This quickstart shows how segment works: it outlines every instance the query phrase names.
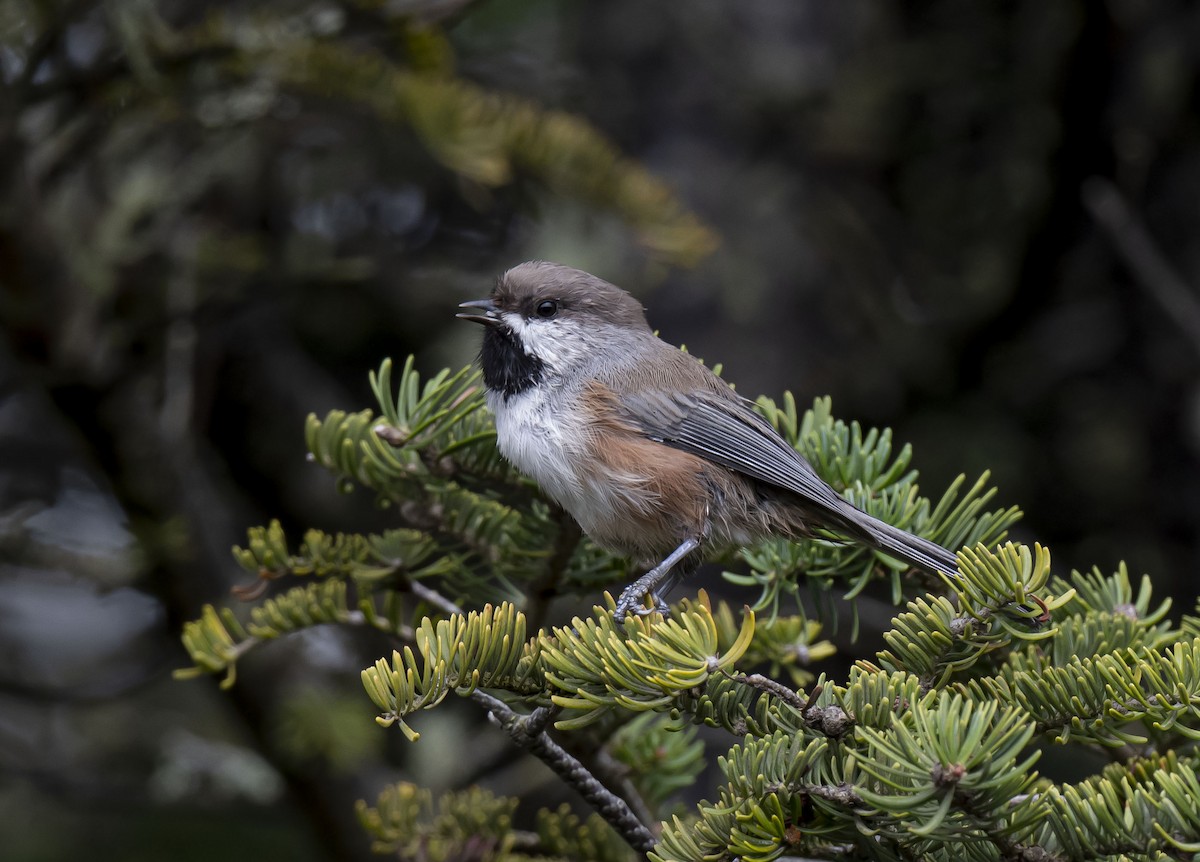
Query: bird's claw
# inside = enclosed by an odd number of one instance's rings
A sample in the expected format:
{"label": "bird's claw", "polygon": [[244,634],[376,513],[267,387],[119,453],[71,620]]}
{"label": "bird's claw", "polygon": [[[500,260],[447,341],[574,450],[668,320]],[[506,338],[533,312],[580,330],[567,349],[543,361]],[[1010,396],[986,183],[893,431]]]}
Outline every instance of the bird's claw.
{"label": "bird's claw", "polygon": [[[646,592],[634,584],[624,590],[618,599],[614,612],[614,621],[622,624],[630,612],[639,617],[657,613],[666,616],[670,616],[670,607],[662,597],[656,592]],[[644,600],[647,595],[653,600],[653,607],[646,607]]]}

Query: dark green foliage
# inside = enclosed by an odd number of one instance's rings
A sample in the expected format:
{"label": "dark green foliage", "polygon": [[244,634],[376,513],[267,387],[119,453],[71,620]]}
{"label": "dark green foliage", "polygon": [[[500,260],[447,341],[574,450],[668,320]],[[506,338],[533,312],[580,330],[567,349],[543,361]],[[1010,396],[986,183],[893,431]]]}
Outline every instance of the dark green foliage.
{"label": "dark green foliage", "polygon": [[627,862],[636,856],[599,815],[591,814],[584,820],[570,810],[569,806],[564,805],[554,811],[542,810],[538,813],[537,831],[541,847],[549,854],[560,856],[565,860],[579,860],[587,862]]}
{"label": "dark green foliage", "polygon": [[563,112],[549,111],[521,97],[489,91],[445,73],[447,46],[434,29],[412,24],[403,31],[418,68],[403,68],[386,56],[359,46],[321,39],[313,23],[298,15],[292,22],[264,18],[256,29],[253,21],[215,16],[185,37],[197,47],[217,51],[236,42],[243,50],[227,59],[226,70],[249,81],[260,80],[329,98],[355,101],[382,120],[408,126],[437,161],[466,180],[488,187],[506,185],[518,175],[531,176],[557,194],[578,199],[599,209],[612,211],[631,224],[640,242],[660,259],[683,264],[693,263],[709,254],[717,243],[712,231],[681,205],[666,185],[620,151],[582,119]]}
{"label": "dark green foliage", "polygon": [[649,806],[658,807],[677,792],[691,785],[704,768],[704,746],[697,736],[694,727],[680,724],[661,714],[645,713],[624,724],[613,736],[610,743],[613,756],[628,768],[637,790]]}
{"label": "dark green foliage", "polygon": [[511,819],[518,800],[499,797],[477,788],[460,793],[444,795],[434,804],[431,792],[403,783],[386,788],[380,795],[374,808],[360,802],[358,808],[360,820],[373,839],[376,852],[389,854],[401,859],[426,859],[430,862],[445,862],[465,858],[484,860],[514,860],[519,858],[510,854],[514,838],[511,828]]}

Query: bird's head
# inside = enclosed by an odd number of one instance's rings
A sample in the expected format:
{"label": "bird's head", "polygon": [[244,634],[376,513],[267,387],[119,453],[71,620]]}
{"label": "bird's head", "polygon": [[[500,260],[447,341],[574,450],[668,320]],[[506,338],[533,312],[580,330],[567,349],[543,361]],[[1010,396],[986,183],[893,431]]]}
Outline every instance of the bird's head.
{"label": "bird's head", "polygon": [[539,383],[547,376],[564,376],[583,366],[600,352],[620,348],[620,344],[631,335],[642,336],[650,332],[641,304],[625,291],[589,273],[554,263],[537,261],[520,264],[500,276],[490,297],[460,304],[468,310],[456,316],[485,325],[481,364],[488,387],[509,396]]}

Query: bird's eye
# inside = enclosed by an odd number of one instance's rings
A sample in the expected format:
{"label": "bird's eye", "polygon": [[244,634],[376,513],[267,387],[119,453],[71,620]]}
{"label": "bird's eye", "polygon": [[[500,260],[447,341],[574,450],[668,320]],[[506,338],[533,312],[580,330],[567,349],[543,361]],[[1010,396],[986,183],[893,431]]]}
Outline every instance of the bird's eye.
{"label": "bird's eye", "polygon": [[553,318],[557,313],[559,305],[557,301],[553,300],[544,300],[536,306],[536,313],[538,317],[545,319]]}

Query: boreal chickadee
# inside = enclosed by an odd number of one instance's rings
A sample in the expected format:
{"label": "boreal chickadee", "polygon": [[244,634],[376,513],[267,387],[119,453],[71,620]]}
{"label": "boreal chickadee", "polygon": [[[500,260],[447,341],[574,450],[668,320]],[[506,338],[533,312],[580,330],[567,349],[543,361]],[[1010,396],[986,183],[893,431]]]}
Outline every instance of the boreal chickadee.
{"label": "boreal chickadee", "polygon": [[880,521],[853,506],[816,475],[811,465],[730,387],[696,359],[659,339],[648,325],[641,305],[625,291],[589,273],[554,263],[536,261],[520,264],[500,276],[490,298],[463,303],[460,318],[484,324],[481,368],[502,454],[575,518],[584,532],[599,545],[649,568],[620,594],[614,617],[651,612],[643,603],[648,595],[655,610],[665,611],[664,595],[676,579],[690,573],[711,549],[750,544],[766,536],[805,537],[817,529],[832,529],[922,570],[957,575],[957,558],[945,548]]}

